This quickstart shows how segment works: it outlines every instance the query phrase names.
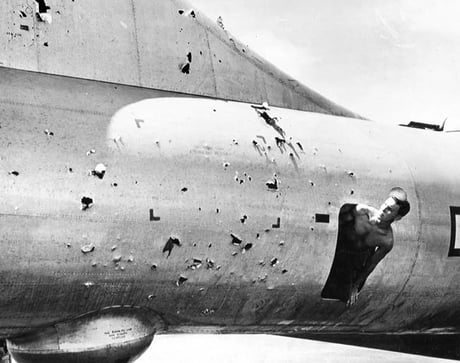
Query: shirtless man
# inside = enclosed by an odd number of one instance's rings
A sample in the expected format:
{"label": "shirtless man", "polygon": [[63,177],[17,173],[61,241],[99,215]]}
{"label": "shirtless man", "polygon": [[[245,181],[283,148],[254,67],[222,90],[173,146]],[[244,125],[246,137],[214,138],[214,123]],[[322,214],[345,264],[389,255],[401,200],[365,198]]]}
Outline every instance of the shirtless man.
{"label": "shirtless man", "polygon": [[353,279],[350,296],[347,302],[348,307],[352,305],[358,300],[359,292],[367,278],[383,258],[390,252],[393,247],[394,239],[391,223],[400,219],[408,213],[410,209],[410,205],[407,199],[407,193],[401,188],[398,187],[391,189],[388,199],[377,209],[363,204],[359,204],[343,216],[345,222],[351,223],[353,227],[349,231],[347,239],[352,242],[351,248],[355,251],[359,252],[369,250],[369,256],[365,261]]}

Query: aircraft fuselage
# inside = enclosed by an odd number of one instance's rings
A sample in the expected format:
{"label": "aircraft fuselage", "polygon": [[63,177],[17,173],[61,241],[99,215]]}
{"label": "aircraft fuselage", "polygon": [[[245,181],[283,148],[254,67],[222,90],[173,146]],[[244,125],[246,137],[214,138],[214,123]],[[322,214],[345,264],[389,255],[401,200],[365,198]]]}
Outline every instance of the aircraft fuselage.
{"label": "aircraft fuselage", "polygon": [[[0,334],[5,337],[106,307],[124,305],[147,307],[161,316],[171,329],[178,330],[203,326],[225,326],[224,330],[285,332],[296,328],[312,331],[425,331],[459,326],[459,261],[448,253],[456,225],[452,226],[451,207],[460,206],[460,171],[456,166],[460,157],[457,135],[385,126],[372,122],[277,108],[263,109],[247,104],[200,98],[191,98],[175,93],[0,68],[0,142],[2,203],[0,207],[0,236],[2,247],[0,274],[3,287],[0,297]],[[412,209],[408,216],[394,225],[395,247],[370,276],[356,305],[348,309],[342,302],[322,300],[320,295],[331,268],[337,241],[338,213],[343,204],[363,203],[378,207],[395,185],[406,189]],[[105,167],[103,175],[94,170],[100,163]]]}

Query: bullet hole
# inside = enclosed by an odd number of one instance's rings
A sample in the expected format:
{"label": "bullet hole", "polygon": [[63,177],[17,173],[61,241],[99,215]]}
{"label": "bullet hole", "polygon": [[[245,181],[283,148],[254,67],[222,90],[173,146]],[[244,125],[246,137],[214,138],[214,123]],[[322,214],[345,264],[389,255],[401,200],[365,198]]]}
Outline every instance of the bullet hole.
{"label": "bullet hole", "polygon": [[22,30],[29,31],[29,26],[27,25],[20,25],[20,29]]}
{"label": "bullet hole", "polygon": [[248,215],[243,215],[240,219],[241,223],[244,224],[246,223],[248,217],[246,216]]}
{"label": "bullet hole", "polygon": [[279,262],[277,258],[272,258],[270,262],[270,264],[272,267],[276,266]]}
{"label": "bullet hole", "polygon": [[253,244],[252,243],[248,243],[244,246],[243,251],[249,251],[253,246]]}
{"label": "bullet hole", "polygon": [[191,263],[188,267],[187,265],[187,269],[190,269],[194,270],[199,269],[202,265],[202,260],[197,258],[194,258],[192,264]]}
{"label": "bullet hole", "polygon": [[24,11],[20,10],[19,13],[20,18],[26,18],[27,16],[27,15]]}
{"label": "bullet hole", "polygon": [[174,237],[170,237],[166,243],[163,249],[162,253],[168,252],[167,258],[168,257],[169,257],[175,245],[176,246],[181,247],[181,243],[179,239]]}
{"label": "bullet hole", "polygon": [[115,251],[117,249],[117,245],[113,245],[111,248],[111,251]]}
{"label": "bullet hole", "polygon": [[278,216],[276,224],[272,224],[272,228],[280,228],[281,218],[279,217]]}
{"label": "bullet hole", "polygon": [[322,164],[318,166],[323,169],[324,169],[324,170],[327,174],[327,167],[324,165]]}
{"label": "bullet hole", "polygon": [[200,207],[197,209],[200,211],[202,211],[202,208]]}
{"label": "bullet hole", "polygon": [[252,181],[252,177],[250,176],[248,176],[248,180],[251,181]]}
{"label": "bullet hole", "polygon": [[181,274],[176,282],[176,286],[180,286],[184,284],[188,279],[186,276],[182,275]]}
{"label": "bullet hole", "polygon": [[19,176],[19,172],[15,170],[13,170],[11,171],[7,174],[15,176]]}
{"label": "bullet hole", "polygon": [[220,211],[217,207],[216,212],[218,215],[220,212]]}
{"label": "bullet hole", "polygon": [[189,188],[185,187],[181,189],[182,192],[186,192],[189,190],[187,189]]}
{"label": "bullet hole", "polygon": [[260,233],[257,233],[256,236],[257,239],[260,239]]}
{"label": "bullet hole", "polygon": [[310,227],[310,230],[313,231],[314,231],[314,227]]}
{"label": "bullet hole", "polygon": [[95,169],[91,171],[91,175],[98,177],[99,179],[103,179],[106,172],[106,167],[104,164],[100,163],[96,165]]}
{"label": "bullet hole", "polygon": [[232,239],[232,244],[237,246],[241,245],[242,241],[242,239],[238,236],[232,233],[231,235]]}
{"label": "bullet hole", "polygon": [[347,173],[350,177],[354,177],[355,175],[356,174],[352,171],[347,171]]}
{"label": "bullet hole", "polygon": [[281,151],[284,151],[285,150],[285,146],[286,140],[282,138],[276,137],[275,136],[275,140],[277,147],[281,149]]}
{"label": "bullet hole", "polygon": [[266,123],[270,126],[284,138],[285,137],[285,133],[283,129],[277,124],[279,118],[275,117],[271,117],[266,111],[267,109],[263,104],[262,108],[261,106],[256,106],[252,105],[252,106],[260,117],[264,119]]}
{"label": "bullet hole", "polygon": [[282,274],[284,274],[288,272],[288,270],[287,269],[283,269],[282,272]]}
{"label": "bullet hole", "polygon": [[127,262],[131,263],[134,262],[134,257],[131,255],[130,255],[127,260]]}
{"label": "bullet hole", "polygon": [[200,55],[203,55],[203,52],[201,51],[199,51]]}
{"label": "bullet hole", "polygon": [[43,46],[44,45],[46,47],[48,47],[48,42],[44,42]]}
{"label": "bullet hole", "polygon": [[351,190],[350,193],[350,195],[353,195],[355,193],[354,190]]}
{"label": "bullet hole", "polygon": [[265,233],[269,233],[270,231],[270,229],[268,228],[264,230]]}
{"label": "bullet hole", "polygon": [[315,183],[311,180],[309,180],[310,185],[313,187],[315,186]]}
{"label": "bullet hole", "polygon": [[112,261],[115,263],[119,263],[121,261],[122,257],[122,255],[118,254],[114,256],[113,255]]}
{"label": "bullet hole", "polygon": [[37,3],[38,12],[41,13],[47,13],[50,8],[46,3],[45,0],[35,0]]}
{"label": "bullet hole", "polygon": [[247,51],[243,48],[242,51],[244,53]]}
{"label": "bullet hole", "polygon": [[332,202],[329,201],[328,204],[330,207],[332,204]]}
{"label": "bullet hole", "polygon": [[154,210],[152,209],[149,210],[149,215],[150,221],[160,221],[161,218],[159,216],[155,216],[154,214]]}
{"label": "bullet hole", "polygon": [[93,262],[91,266],[93,267],[97,267],[97,262]]}
{"label": "bullet hole", "polygon": [[223,22],[223,20],[221,16],[219,16],[216,21],[217,25],[222,29],[224,30],[225,28]]}
{"label": "bullet hole", "polygon": [[225,170],[230,166],[230,163],[226,162],[225,163],[224,161],[223,166]]}
{"label": "bullet hole", "polygon": [[279,246],[284,246],[285,245],[285,241],[283,240],[282,239],[279,243]]}
{"label": "bullet hole", "polygon": [[234,257],[234,256],[238,255],[238,252],[232,252],[232,256]]}
{"label": "bullet hole", "polygon": [[93,252],[95,249],[95,248],[94,244],[90,243],[90,244],[85,245],[81,247],[81,252],[85,254]]}
{"label": "bullet hole", "polygon": [[290,153],[289,155],[292,163],[296,170],[297,172],[299,169],[297,163],[297,162],[293,153]]}
{"label": "bullet hole", "polygon": [[95,149],[91,149],[87,151],[86,154],[88,156],[97,152],[96,151]]}
{"label": "bullet hole", "polygon": [[190,64],[192,61],[192,54],[190,51],[187,55],[187,59]]}
{"label": "bullet hole", "polygon": [[220,63],[222,63],[222,60],[220,59],[217,61]]}
{"label": "bullet hole", "polygon": [[274,190],[278,190],[278,181],[276,177],[274,177],[273,180],[269,180],[264,184],[269,188],[267,189]]}
{"label": "bullet hole", "polygon": [[88,288],[94,285],[94,282],[86,282],[82,284],[87,288]]}
{"label": "bullet hole", "polygon": [[184,63],[186,64],[181,64],[180,67],[182,73],[185,74],[189,74],[190,72],[190,63]]}
{"label": "bullet hole", "polygon": [[258,264],[261,266],[265,266],[266,262],[265,264],[264,260],[259,260]]}
{"label": "bullet hole", "polygon": [[299,142],[296,143],[296,144],[303,153],[304,151],[302,144]]}
{"label": "bullet hole", "polygon": [[215,266],[215,262],[211,259],[206,258],[206,269],[213,269]]}
{"label": "bullet hole", "polygon": [[202,312],[202,314],[207,316],[208,315],[214,314],[215,312],[215,310],[206,308],[206,310],[205,308]]}
{"label": "bullet hole", "polygon": [[112,188],[113,187],[117,187],[119,185],[116,183],[111,183]]}
{"label": "bullet hole", "polygon": [[81,208],[83,211],[89,209],[93,204],[93,199],[85,196],[81,198]]}
{"label": "bullet hole", "polygon": [[244,180],[242,179],[240,179],[239,182],[240,185],[244,183]]}
{"label": "bullet hole", "polygon": [[149,300],[153,300],[155,297],[155,295],[151,294],[149,295],[148,295],[147,299]]}
{"label": "bullet hole", "polygon": [[186,12],[182,9],[179,9],[178,12],[181,16],[182,15]]}
{"label": "bullet hole", "polygon": [[66,246],[67,248],[71,248],[73,246],[69,243],[67,243]]}
{"label": "bullet hole", "polygon": [[193,243],[193,247],[197,247],[197,243]]}
{"label": "bullet hole", "polygon": [[158,270],[157,269],[157,264],[153,263],[150,268],[152,271]]}
{"label": "bullet hole", "polygon": [[234,145],[239,145],[239,144],[238,140],[234,139],[232,141]]}

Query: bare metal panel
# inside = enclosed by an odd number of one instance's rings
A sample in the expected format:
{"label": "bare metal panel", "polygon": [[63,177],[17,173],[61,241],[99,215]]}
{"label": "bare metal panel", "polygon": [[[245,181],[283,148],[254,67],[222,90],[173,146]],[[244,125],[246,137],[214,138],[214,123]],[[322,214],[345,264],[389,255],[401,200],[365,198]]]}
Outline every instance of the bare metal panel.
{"label": "bare metal panel", "polygon": [[254,103],[266,102],[277,106],[352,117],[360,117],[335,104],[295,81],[258,56],[231,35],[185,1],[107,0],[96,1],[82,0],[77,1],[49,0],[45,21],[38,11],[35,0],[8,0],[0,3],[0,66],[123,84]]}

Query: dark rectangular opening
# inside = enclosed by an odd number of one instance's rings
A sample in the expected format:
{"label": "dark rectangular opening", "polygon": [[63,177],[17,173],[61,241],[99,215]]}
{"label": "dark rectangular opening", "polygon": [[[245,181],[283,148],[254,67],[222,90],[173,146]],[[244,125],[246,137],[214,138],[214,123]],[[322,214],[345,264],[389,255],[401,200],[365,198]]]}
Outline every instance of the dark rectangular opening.
{"label": "dark rectangular opening", "polygon": [[330,222],[330,218],[329,214],[315,214],[315,221],[318,223],[328,223]]}

